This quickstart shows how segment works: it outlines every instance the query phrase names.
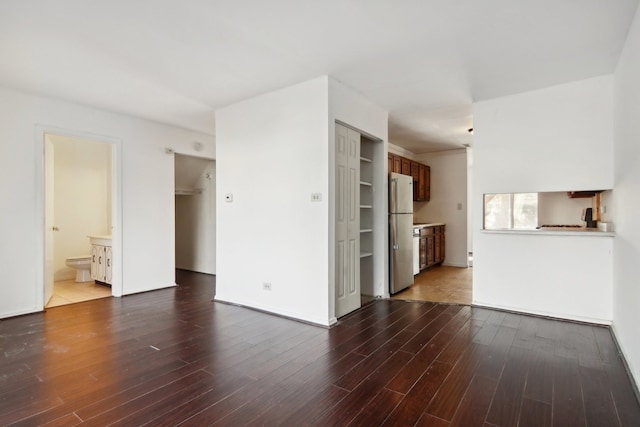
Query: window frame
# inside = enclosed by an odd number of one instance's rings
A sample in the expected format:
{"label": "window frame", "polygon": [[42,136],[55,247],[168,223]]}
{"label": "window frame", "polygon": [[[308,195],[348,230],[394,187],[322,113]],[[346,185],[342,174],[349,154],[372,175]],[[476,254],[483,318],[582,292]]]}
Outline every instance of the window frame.
{"label": "window frame", "polygon": [[[515,203],[516,195],[521,194],[536,194],[536,216],[535,221],[537,225],[539,211],[538,208],[538,199],[539,193],[535,192],[528,192],[526,193],[483,193],[483,230],[527,230],[531,228],[514,228],[515,220]],[[508,208],[508,228],[503,227],[497,228],[499,227],[493,228],[487,227],[487,196],[495,196],[498,195],[509,195]]]}

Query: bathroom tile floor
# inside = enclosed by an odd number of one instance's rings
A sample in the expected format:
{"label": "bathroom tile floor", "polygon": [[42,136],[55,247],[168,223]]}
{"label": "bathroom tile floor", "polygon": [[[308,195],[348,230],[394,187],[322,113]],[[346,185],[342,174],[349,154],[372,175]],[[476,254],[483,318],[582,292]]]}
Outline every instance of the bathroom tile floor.
{"label": "bathroom tile floor", "polygon": [[52,297],[46,305],[47,308],[70,304],[90,300],[109,297],[112,295],[111,288],[97,284],[92,281],[79,283],[72,279],[70,280],[58,281],[54,283],[54,292]]}

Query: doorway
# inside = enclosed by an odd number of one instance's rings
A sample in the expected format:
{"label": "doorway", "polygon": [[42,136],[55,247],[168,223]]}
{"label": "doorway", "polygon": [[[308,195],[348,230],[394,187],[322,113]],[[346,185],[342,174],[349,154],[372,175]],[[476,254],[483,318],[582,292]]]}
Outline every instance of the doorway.
{"label": "doorway", "polygon": [[[175,263],[176,269],[215,275],[216,271],[216,194],[215,181],[216,165],[214,159],[196,157],[180,154],[175,154]],[[176,274],[176,284],[180,276]]]}
{"label": "doorway", "polygon": [[383,155],[384,146],[381,140],[349,126],[336,121],[334,158],[335,171],[334,188],[334,215],[335,233],[333,237],[334,248],[334,299],[335,317],[339,318],[357,309],[379,296],[381,297],[389,293],[384,288],[385,262],[384,252],[386,215],[384,194],[386,190]]}
{"label": "doorway", "polygon": [[[44,144],[42,168],[43,202],[42,209],[44,229],[43,248],[43,307],[47,308],[122,294],[120,270],[121,261],[120,236],[111,236],[120,220],[119,208],[120,204],[118,183],[119,171],[116,146],[117,142],[111,139],[55,129],[39,129],[39,143]],[[91,256],[94,248],[89,236],[99,236],[109,255],[96,258]],[[98,259],[106,269],[108,263],[109,278],[95,277],[93,261]]]}
{"label": "doorway", "polygon": [[427,202],[414,202],[414,221],[420,223],[443,223],[447,226],[445,230],[444,261],[441,266],[436,266],[421,271],[414,276],[414,284],[408,289],[392,296],[396,299],[401,299],[464,304],[471,304],[473,300],[473,200],[472,196],[473,174],[473,152],[471,148],[452,150],[421,155],[415,159],[430,166],[431,176],[431,199]]}

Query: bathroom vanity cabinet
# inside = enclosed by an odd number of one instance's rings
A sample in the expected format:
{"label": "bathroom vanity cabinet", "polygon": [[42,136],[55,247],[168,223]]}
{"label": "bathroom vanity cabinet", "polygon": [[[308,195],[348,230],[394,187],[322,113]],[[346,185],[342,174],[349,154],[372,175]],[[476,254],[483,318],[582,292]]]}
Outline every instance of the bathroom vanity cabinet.
{"label": "bathroom vanity cabinet", "polygon": [[96,281],[111,285],[112,279],[112,251],[111,236],[89,236],[91,243],[91,278]]}

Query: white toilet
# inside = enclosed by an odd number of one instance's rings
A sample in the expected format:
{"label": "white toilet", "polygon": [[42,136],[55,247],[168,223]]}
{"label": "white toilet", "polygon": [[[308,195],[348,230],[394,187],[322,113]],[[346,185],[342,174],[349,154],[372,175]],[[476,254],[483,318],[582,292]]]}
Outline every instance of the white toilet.
{"label": "white toilet", "polygon": [[71,268],[76,269],[76,275],[75,282],[87,282],[92,280],[90,272],[91,266],[91,256],[86,256],[70,257],[66,259],[66,265]]}

